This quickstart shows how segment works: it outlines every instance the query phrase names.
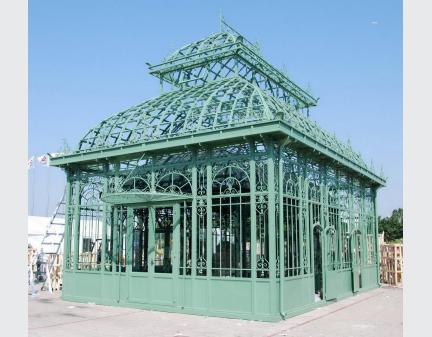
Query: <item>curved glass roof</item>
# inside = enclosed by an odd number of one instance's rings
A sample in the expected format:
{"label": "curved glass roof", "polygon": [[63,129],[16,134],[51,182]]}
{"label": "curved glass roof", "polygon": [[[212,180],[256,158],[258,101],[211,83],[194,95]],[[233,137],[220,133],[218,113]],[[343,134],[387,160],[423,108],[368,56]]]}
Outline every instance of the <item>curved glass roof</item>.
{"label": "curved glass roof", "polygon": [[265,92],[254,84],[237,76],[207,83],[203,85],[166,93],[156,98],[149,100],[130,108],[104,120],[90,130],[79,142],[79,151],[111,147],[179,136],[234,127],[281,118],[296,130],[310,137],[326,147],[335,151],[346,158],[365,168],[367,167],[361,157],[352,150],[350,146],[340,142],[332,135],[321,128],[313,121],[291,107]]}

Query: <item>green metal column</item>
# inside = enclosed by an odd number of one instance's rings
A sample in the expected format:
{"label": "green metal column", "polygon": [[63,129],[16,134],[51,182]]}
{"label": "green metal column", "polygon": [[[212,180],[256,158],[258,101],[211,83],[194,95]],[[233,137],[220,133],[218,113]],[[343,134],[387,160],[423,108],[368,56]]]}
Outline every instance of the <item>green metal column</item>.
{"label": "green metal column", "polygon": [[[118,211],[119,207],[117,205],[114,209],[113,215],[112,232],[112,239],[111,237],[112,243],[112,272],[116,272],[117,265],[118,249],[118,232],[119,220],[118,222],[119,215]],[[119,173],[120,165],[121,164],[117,163],[114,165],[115,175],[115,189],[118,190],[119,186]]]}
{"label": "green metal column", "polygon": [[272,313],[275,313],[276,305],[275,290],[276,288],[276,242],[275,203],[276,198],[275,185],[275,167],[274,163],[275,159],[274,146],[272,143],[267,143],[268,153],[267,165],[268,171],[268,224],[269,260],[269,277],[271,292],[270,294],[271,298],[271,309]]}
{"label": "green metal column", "polygon": [[283,187],[283,147],[279,145],[278,158],[278,188],[279,210],[278,218],[279,222],[279,277],[280,286],[279,295],[279,310],[282,317],[285,317],[284,302],[285,298],[284,297],[285,275],[285,258],[284,254],[285,250],[284,239],[284,220]]}
{"label": "green metal column", "polygon": [[176,306],[181,303],[177,303],[179,298],[178,295],[180,293],[179,284],[179,278],[180,256],[180,204],[176,202],[173,206],[173,230],[172,265],[173,287],[174,296],[173,297],[173,304]]}
{"label": "green metal column", "polygon": [[[109,214],[108,209],[109,206],[105,203],[103,203],[102,210],[103,210],[102,221],[102,237],[101,252],[102,250],[101,259],[101,272],[105,272],[106,266],[106,249],[107,245],[106,238],[107,234],[108,212]],[[103,194],[106,194],[108,191],[108,184],[109,176],[107,175],[108,171],[108,164],[104,164],[104,170],[105,176],[103,180]]]}
{"label": "green metal column", "polygon": [[111,241],[112,239],[112,272],[116,272],[117,265],[118,247],[118,219],[118,207],[115,207],[113,213],[113,219],[112,228],[113,226],[112,236]]}
{"label": "green metal column", "polygon": [[[348,196],[349,214],[349,225],[348,231],[351,235],[352,234],[354,227],[353,205],[353,191],[351,179],[349,181]],[[350,239],[351,240],[352,236]]]}
{"label": "green metal column", "polygon": [[64,259],[63,270],[70,270],[70,248],[71,244],[70,242],[71,238],[70,236],[71,230],[70,226],[72,225],[71,222],[72,218],[70,212],[74,210],[71,206],[71,184],[72,186],[71,179],[71,172],[66,171],[66,176],[65,199],[65,221],[64,244]]}
{"label": "green metal column", "polygon": [[155,224],[156,216],[154,207],[149,207],[148,212],[149,210],[148,229],[148,271],[150,287],[149,296],[149,300],[151,304],[153,300],[153,289],[155,288],[154,284],[154,280],[155,252]]}
{"label": "green metal column", "polygon": [[328,219],[328,209],[327,194],[326,196],[327,191],[326,187],[321,180],[320,187],[320,206],[321,210],[320,215],[320,223],[322,227],[321,242],[322,262],[322,266],[321,270],[322,274],[322,283],[323,299],[326,299],[326,279],[328,259],[327,258],[328,250],[327,239]]}
{"label": "green metal column", "polygon": [[381,286],[380,277],[380,247],[378,237],[378,215],[377,208],[378,210],[377,199],[377,191],[376,187],[373,191],[374,212],[374,228],[375,236],[376,262],[377,278],[377,282],[378,286]]}
{"label": "green metal column", "polygon": [[299,223],[299,236],[300,242],[299,246],[300,252],[299,257],[300,255],[300,274],[303,275],[304,273],[304,252],[303,248],[304,242],[303,237],[303,227],[307,224],[308,214],[309,214],[308,209],[307,193],[308,189],[308,179],[299,178],[301,188],[300,193],[301,198],[300,202]]}
{"label": "green metal column", "polygon": [[365,195],[364,190],[362,187],[361,192],[360,211],[359,220],[361,233],[362,243],[362,249],[361,256],[362,266],[367,264],[368,251],[367,236],[367,218],[365,210]]}
{"label": "green metal column", "polygon": [[132,270],[132,261],[133,229],[134,222],[133,215],[133,210],[132,206],[127,208],[126,229],[126,257],[125,255],[126,263],[126,272],[129,276]]}
{"label": "green metal column", "polygon": [[338,238],[338,247],[339,261],[338,259],[339,264],[339,268],[342,269],[346,267],[344,263],[344,265],[342,265],[343,255],[343,245],[347,234],[346,233],[342,231],[341,208],[339,197],[340,181],[339,173],[337,171],[336,174],[336,191],[337,191],[336,195],[336,199],[338,214],[337,220],[338,222],[338,233],[337,231]]}
{"label": "green metal column", "polygon": [[74,272],[76,272],[78,266],[79,248],[80,232],[79,234],[80,226],[80,197],[81,193],[80,188],[81,183],[80,180],[81,177],[78,173],[78,178],[76,182],[75,183],[75,187],[74,214],[74,223],[73,225],[74,229],[73,231],[74,235],[73,239],[74,241],[73,245],[74,245],[73,268]]}
{"label": "green metal column", "polygon": [[197,152],[193,151],[192,176],[192,252],[191,256],[192,260],[191,267],[191,272],[192,278],[196,278],[197,256],[197,176],[196,157],[196,153]]}
{"label": "green metal column", "polygon": [[[191,260],[192,258],[191,267],[192,285],[192,289],[195,290],[195,283],[197,264],[197,241],[198,237],[197,222],[197,177],[196,156],[196,152],[194,149],[193,153],[192,174],[192,217],[192,247]],[[196,294],[193,290],[192,295],[192,305],[195,306],[195,300]]]}
{"label": "green metal column", "polygon": [[257,267],[256,250],[257,246],[256,233],[256,197],[255,193],[256,189],[256,177],[255,146],[255,142],[251,140],[250,145],[250,189],[251,197],[250,201],[251,207],[251,271],[252,293],[252,297],[251,301],[252,305],[252,312],[256,314],[256,308],[257,304],[255,298],[255,291],[257,275]]}
{"label": "green metal column", "polygon": [[213,251],[212,234],[212,167],[210,163],[207,163],[206,168],[206,173],[207,177],[206,182],[206,197],[207,207],[206,205],[207,212],[206,216],[207,216],[207,251],[206,257],[207,263],[206,270],[208,290],[207,293],[207,311],[210,311],[211,305],[211,291],[210,287],[212,272],[212,255]]}
{"label": "green metal column", "polygon": [[[149,285],[150,289],[149,294],[149,302],[152,303],[153,299],[153,289],[155,288],[154,284],[155,264],[155,224],[156,218],[155,207],[151,206],[148,209],[149,216],[148,223],[148,249],[147,253],[148,257],[148,265]],[[151,174],[151,191],[155,193],[156,187],[156,178],[154,169],[152,169]]]}

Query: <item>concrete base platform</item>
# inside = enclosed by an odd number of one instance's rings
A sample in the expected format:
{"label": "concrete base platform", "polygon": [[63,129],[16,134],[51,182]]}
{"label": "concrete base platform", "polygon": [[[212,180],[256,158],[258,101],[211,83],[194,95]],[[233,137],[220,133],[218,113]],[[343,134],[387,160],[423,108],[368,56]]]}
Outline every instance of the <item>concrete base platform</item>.
{"label": "concrete base platform", "polygon": [[85,337],[177,337],[271,337],[288,336],[303,337],[367,337],[397,337],[402,336],[403,292],[401,288],[382,287],[368,292],[339,301],[298,316],[276,323],[239,320],[161,312],[78,303],[62,301],[59,293],[40,292],[35,296],[29,296],[29,336],[34,337],[38,336],[43,337],[59,336],[66,337],[74,336]]}

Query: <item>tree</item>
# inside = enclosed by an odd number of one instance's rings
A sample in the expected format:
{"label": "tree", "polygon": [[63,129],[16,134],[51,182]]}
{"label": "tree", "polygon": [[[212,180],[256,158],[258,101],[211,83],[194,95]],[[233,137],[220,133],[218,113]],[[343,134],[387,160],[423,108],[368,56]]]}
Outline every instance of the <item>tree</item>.
{"label": "tree", "polygon": [[394,209],[390,217],[380,218],[379,216],[378,221],[379,225],[378,229],[381,234],[384,230],[384,238],[386,242],[389,242],[397,240],[403,239],[403,209],[401,208]]}

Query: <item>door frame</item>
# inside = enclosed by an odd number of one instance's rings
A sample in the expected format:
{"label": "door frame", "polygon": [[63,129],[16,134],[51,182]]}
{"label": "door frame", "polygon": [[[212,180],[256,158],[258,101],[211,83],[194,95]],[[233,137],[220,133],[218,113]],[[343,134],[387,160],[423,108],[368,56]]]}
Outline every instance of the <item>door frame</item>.
{"label": "door frame", "polygon": [[314,276],[314,283],[313,281],[314,289],[313,291],[315,297],[315,290],[316,285],[315,276],[316,278],[315,271],[315,232],[316,228],[319,232],[320,238],[320,243],[321,265],[321,292],[322,292],[321,296],[321,300],[325,300],[325,292],[326,294],[325,288],[326,284],[325,283],[325,257],[324,246],[325,248],[324,237],[325,237],[323,228],[321,224],[318,222],[312,225],[311,236],[311,252],[312,260],[311,258],[312,265],[312,269]]}
{"label": "door frame", "polygon": [[[127,259],[129,262],[126,267],[127,283],[129,285],[129,280],[131,276],[132,270],[133,231],[133,209],[148,208],[148,236],[147,259],[147,282],[150,289],[148,303],[158,305],[178,306],[178,292],[180,253],[180,200],[172,201],[141,203],[124,205],[127,209],[129,215],[127,225],[129,235],[126,237],[130,240],[126,240],[127,252]],[[172,268],[171,273],[156,273],[155,270],[155,239],[156,208],[163,208],[166,207],[172,207],[173,213],[171,259]],[[172,294],[171,301],[162,303],[157,299],[157,292],[162,289],[156,289],[158,285],[158,280],[171,280],[172,285],[170,290]],[[128,287],[128,299],[129,297],[129,286]]]}
{"label": "door frame", "polygon": [[[352,288],[353,292],[358,292],[362,287],[362,277],[361,273],[362,261],[362,233],[360,229],[355,229],[351,234],[350,243],[351,257],[352,279]],[[360,255],[357,254],[360,253]]]}

